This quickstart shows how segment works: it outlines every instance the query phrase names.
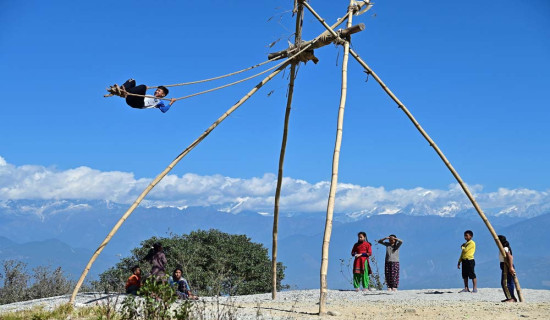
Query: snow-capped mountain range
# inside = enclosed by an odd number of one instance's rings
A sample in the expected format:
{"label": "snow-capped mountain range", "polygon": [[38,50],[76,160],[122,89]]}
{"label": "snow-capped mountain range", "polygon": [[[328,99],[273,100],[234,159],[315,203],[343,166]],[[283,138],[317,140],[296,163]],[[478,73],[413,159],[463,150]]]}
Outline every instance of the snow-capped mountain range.
{"label": "snow-capped mountain range", "polygon": [[[496,248],[484,224],[474,212],[457,204],[432,209],[425,204],[396,209],[395,204],[387,203],[383,206],[359,212],[338,212],[335,216],[331,241],[329,283],[332,288],[348,288],[346,262],[350,259],[349,252],[359,231],[366,231],[371,242],[393,232],[405,241],[402,250],[402,288],[438,288],[460,284],[460,277],[456,272],[456,262],[465,229],[474,230],[478,250],[476,256],[479,281],[491,286],[498,286],[498,264]],[[93,252],[129,206],[110,201],[88,200],[9,200],[0,202],[0,260],[17,259],[28,263],[30,267],[38,265],[61,266],[75,277],[79,274]],[[215,229],[234,234],[244,234],[268,248],[271,244],[272,214],[264,212],[224,210],[229,206],[195,207],[160,206],[148,203],[137,209],[126,221],[97,260],[89,275],[93,278],[114,264],[144,240],[153,236],[164,237],[172,233],[183,234],[199,229]],[[550,213],[535,214],[545,209],[530,207],[529,215],[514,208],[513,214],[489,213],[489,218],[498,233],[506,234],[514,247],[518,272],[525,287],[550,288],[550,280],[542,276],[550,265],[550,252],[546,245],[550,240],[550,234],[545,231],[550,225]],[[279,222],[279,258],[287,267],[285,281],[293,287],[304,288],[317,288],[321,242],[325,221],[325,212],[283,212]],[[375,256],[382,271],[384,253],[381,247],[375,245]],[[535,234],[537,242],[530,240]]]}

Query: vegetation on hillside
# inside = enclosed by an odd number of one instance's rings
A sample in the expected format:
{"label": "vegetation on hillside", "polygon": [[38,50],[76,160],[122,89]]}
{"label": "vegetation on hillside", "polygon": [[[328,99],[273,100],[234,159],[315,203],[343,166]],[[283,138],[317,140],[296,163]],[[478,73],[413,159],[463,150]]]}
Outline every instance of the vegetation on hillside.
{"label": "vegetation on hillside", "polygon": [[61,267],[59,267],[52,271],[51,267],[47,266],[40,266],[32,269],[32,274],[28,274],[27,265],[21,261],[9,260],[3,261],[2,270],[0,273],[0,279],[3,285],[0,288],[0,304],[5,304],[15,302],[42,298],[61,295],[68,293],[74,287],[74,283],[68,280]]}
{"label": "vegetation on hillside", "polygon": [[[162,238],[153,237],[142,242],[140,247],[131,250],[131,256],[123,258],[116,266],[109,269],[100,275],[99,280],[93,284],[99,290],[122,292],[127,278],[131,275],[131,268],[138,264],[143,271],[151,270],[150,264],[144,260],[154,243],[158,242],[162,244],[168,262],[166,270],[169,275],[176,266],[182,267],[184,276],[188,281],[193,291],[201,295],[241,295],[270,292],[272,287],[271,272],[271,261],[268,255],[268,250],[261,244],[251,242],[251,239],[244,235],[231,235],[214,229],[206,231],[200,230],[185,234]],[[280,283],[284,277],[284,266],[279,261],[277,271],[277,290],[287,288]]]}

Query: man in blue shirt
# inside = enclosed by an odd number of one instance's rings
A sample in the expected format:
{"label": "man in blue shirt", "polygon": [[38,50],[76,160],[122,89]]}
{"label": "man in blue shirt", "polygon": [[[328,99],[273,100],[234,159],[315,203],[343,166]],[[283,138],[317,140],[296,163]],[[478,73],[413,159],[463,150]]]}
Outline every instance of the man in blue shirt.
{"label": "man in blue shirt", "polygon": [[[144,95],[146,95],[147,86],[142,84],[143,85],[136,86],[136,83],[134,79],[129,79],[124,83],[120,89],[122,89],[122,96],[126,98],[126,103],[133,108],[143,109],[150,108],[157,108],[163,113],[167,112],[172,105],[176,101],[175,97],[171,99],[168,105],[165,104],[161,98],[163,98],[170,92],[167,88],[163,86],[159,86],[155,92],[154,97],[141,97]],[[143,95],[142,96],[137,96],[129,95],[125,94],[125,92],[139,95]],[[119,85],[115,85],[116,88]]]}

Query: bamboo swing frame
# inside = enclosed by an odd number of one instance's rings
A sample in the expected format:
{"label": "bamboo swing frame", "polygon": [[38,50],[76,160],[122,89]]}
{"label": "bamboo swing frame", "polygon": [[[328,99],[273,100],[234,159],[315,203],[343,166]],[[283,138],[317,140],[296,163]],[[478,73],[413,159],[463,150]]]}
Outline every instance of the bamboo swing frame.
{"label": "bamboo swing frame", "polygon": [[[279,204],[283,178],[284,160],[286,151],[286,147],[288,132],[288,127],[290,116],[295,81],[297,70],[297,63],[292,61],[290,71],[287,102],[285,114],[283,134],[278,169],[278,173],[275,197],[274,202],[274,212],[272,238],[272,299],[275,300],[277,293],[277,264],[278,242],[278,231],[279,209]],[[301,41],[301,31],[303,19],[303,6],[295,0],[295,7],[293,11],[296,15],[295,38],[295,47],[299,48]]]}
{"label": "bamboo swing frame", "polygon": [[[84,269],[74,289],[69,302],[74,304],[78,292],[94,262],[121,226],[151,190],[193,149],[202,141],[223,121],[269,81],[290,65],[290,71],[287,101],[278,170],[278,174],[274,205],[272,261],[272,299],[276,299],[277,271],[277,263],[279,204],[282,185],[284,161],[288,134],[288,126],[297,71],[297,66],[300,61],[299,56],[308,50],[326,45],[315,43],[321,38],[323,34],[311,41],[304,42],[301,40],[304,6],[321,23],[334,38],[337,44],[343,44],[344,50],[341,78],[341,94],[338,112],[335,145],[333,154],[331,182],[328,196],[326,218],[321,256],[319,315],[326,315],[327,281],[329,249],[332,227],[332,222],[338,178],[338,174],[340,151],[343,135],[343,123],[347,92],[347,75],[349,54],[364,68],[366,73],[372,76],[389,96],[405,114],[438,155],[453,175],[485,224],[492,236],[501,254],[506,255],[503,247],[498,238],[497,234],[470,191],[450,162],[439,148],[410,112],[380,78],[360,57],[350,46],[350,34],[343,40],[334,29],[347,20],[348,30],[352,25],[352,16],[364,6],[370,6],[369,0],[358,2],[351,0],[346,15],[330,27],[305,0],[294,0],[294,12],[296,16],[296,27],[294,49],[291,56],[279,64],[259,74],[275,69],[222,115],[168,165],[148,186],[139,196],[119,220],[96,250]],[[520,303],[524,301],[518,278],[514,275],[514,280]],[[214,78],[198,81],[196,83],[226,77],[222,76]],[[251,67],[234,73],[238,73],[254,68]],[[239,82],[253,78],[249,77]]]}

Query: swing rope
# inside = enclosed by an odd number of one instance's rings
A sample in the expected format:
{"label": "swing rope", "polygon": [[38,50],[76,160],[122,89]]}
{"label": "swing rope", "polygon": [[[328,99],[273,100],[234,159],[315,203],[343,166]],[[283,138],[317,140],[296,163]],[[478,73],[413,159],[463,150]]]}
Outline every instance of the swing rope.
{"label": "swing rope", "polygon": [[[286,60],[274,66],[263,71],[243,79],[237,81],[213,88],[192,94],[174,99],[177,101],[193,97],[199,95],[211,92],[235,85],[248,80],[252,79],[268,72],[277,68],[286,63]],[[158,98],[154,96],[150,95],[141,95],[127,92],[124,87],[122,87],[115,85],[106,90],[110,93],[103,97],[109,97],[114,95],[122,97],[131,96],[154,98],[161,100],[171,101],[171,99],[165,98]],[[221,76],[214,78],[179,84],[171,85],[167,85],[164,87],[183,85],[210,81],[226,77],[243,72],[262,65],[268,62],[274,61],[276,59],[270,59],[254,66],[229,74]],[[147,87],[150,88],[159,88],[157,87]]]}
{"label": "swing rope", "polygon": [[[195,84],[207,82],[216,80],[231,76],[250,70],[261,66],[272,61],[274,61],[274,59],[270,59],[263,62],[247,68],[231,73],[219,76],[212,78],[183,83],[167,85],[164,85],[164,87],[169,87],[182,86]],[[146,87],[149,89],[158,88],[159,86],[150,86]]]}

